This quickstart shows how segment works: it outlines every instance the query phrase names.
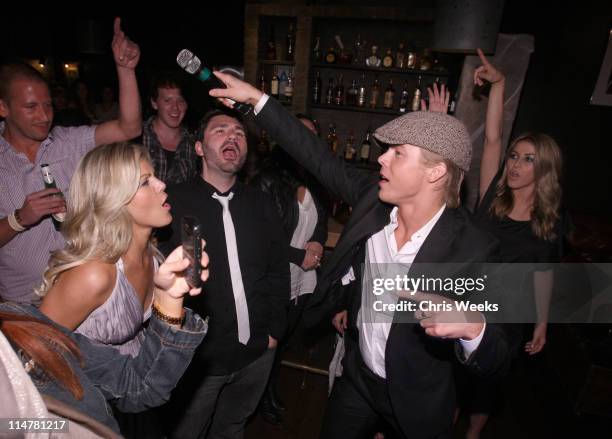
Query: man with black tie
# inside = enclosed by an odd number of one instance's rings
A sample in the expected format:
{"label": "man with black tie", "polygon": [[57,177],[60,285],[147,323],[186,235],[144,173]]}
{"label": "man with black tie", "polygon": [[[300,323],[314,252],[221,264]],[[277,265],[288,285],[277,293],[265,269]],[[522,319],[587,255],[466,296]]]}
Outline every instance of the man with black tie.
{"label": "man with black tie", "polygon": [[169,418],[174,424],[170,428],[170,438],[242,438],[246,420],[254,411],[264,391],[273,362],[277,344],[285,331],[290,294],[289,267],[286,238],[275,206],[269,196],[238,181],[236,176],[244,164],[247,151],[246,131],[239,114],[229,111],[214,110],[205,115],[200,125],[201,137],[195,144],[196,153],[203,157],[201,175],[194,179],[168,188],[168,199],[174,216],[172,242],[179,243],[181,217],[187,215],[196,216],[201,223],[207,252],[210,256],[209,280],[203,287],[203,294],[192,299],[187,305],[199,314],[210,319],[207,341],[199,347],[190,366],[172,396]]}
{"label": "man with black tie", "polygon": [[362,286],[362,279],[375,279],[384,266],[407,267],[405,273],[413,274],[411,266],[418,263],[456,263],[458,267],[486,262],[496,253],[498,244],[492,236],[475,226],[468,212],[459,207],[459,190],[464,172],[470,168],[471,148],[469,136],[463,124],[453,117],[440,113],[416,112],[397,118],[376,130],[374,138],[390,146],[378,161],[381,165],[380,180],[377,185],[370,176],[347,165],[330,153],[324,142],[314,136],[274,100],[250,85],[223,74],[217,74],[228,88],[212,90],[210,95],[254,105],[255,121],[323,184],[339,195],[354,208],[333,253],[323,268],[311,305],[314,314],[329,318],[341,309],[348,309],[344,375],[335,386],[328,405],[321,432],[323,438],[368,438],[378,419],[384,419],[401,438],[450,437],[455,406],[455,393],[451,367],[453,356],[475,372],[490,376],[503,373],[510,359],[508,337],[498,326],[486,323],[483,314],[473,313],[448,319],[437,311],[417,312],[420,323],[398,323],[395,318],[385,321],[373,312],[371,290]]}

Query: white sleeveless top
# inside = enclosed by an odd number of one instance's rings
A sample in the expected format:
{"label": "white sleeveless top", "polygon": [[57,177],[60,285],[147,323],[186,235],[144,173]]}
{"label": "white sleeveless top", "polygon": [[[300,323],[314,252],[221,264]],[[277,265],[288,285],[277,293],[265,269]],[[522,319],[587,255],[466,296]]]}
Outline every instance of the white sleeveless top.
{"label": "white sleeveless top", "polygon": [[[291,241],[291,246],[297,248],[304,248],[307,241],[313,234],[318,220],[318,216],[316,206],[308,189],[306,189],[304,199],[301,203],[298,201],[299,213],[298,223],[293,234]],[[293,300],[299,296],[305,294],[312,293],[316,287],[317,279],[315,270],[304,271],[299,265],[290,263],[291,285],[291,299]]]}

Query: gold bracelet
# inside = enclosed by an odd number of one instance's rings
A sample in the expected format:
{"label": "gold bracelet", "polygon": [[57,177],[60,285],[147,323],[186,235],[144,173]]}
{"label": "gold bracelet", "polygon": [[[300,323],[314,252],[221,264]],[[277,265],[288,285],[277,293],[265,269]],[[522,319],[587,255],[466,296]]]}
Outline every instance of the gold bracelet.
{"label": "gold bracelet", "polygon": [[160,310],[155,302],[153,302],[152,307],[152,312],[158,319],[163,321],[171,325],[177,325],[182,326],[184,321],[185,317],[184,309],[181,317],[172,317],[165,314]]}

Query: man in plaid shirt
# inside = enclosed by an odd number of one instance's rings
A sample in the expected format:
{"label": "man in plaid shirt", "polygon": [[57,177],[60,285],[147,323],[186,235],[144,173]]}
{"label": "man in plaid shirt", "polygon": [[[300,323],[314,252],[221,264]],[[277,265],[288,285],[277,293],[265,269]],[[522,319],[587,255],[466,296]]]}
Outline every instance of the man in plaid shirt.
{"label": "man in plaid shirt", "polygon": [[156,176],[168,185],[180,183],[191,179],[198,174],[199,160],[194,148],[195,140],[191,133],[181,124],[187,111],[187,103],[183,97],[181,80],[172,74],[159,74],[152,83],[150,102],[156,114],[144,122],[143,128],[142,143],[148,150],[152,160]]}

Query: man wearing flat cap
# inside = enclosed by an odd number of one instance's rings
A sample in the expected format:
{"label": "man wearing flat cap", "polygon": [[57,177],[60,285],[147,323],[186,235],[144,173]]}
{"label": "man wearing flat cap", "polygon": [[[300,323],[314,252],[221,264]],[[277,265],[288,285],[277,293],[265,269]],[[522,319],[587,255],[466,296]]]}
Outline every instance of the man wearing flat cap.
{"label": "man wearing flat cap", "polygon": [[506,370],[510,357],[508,337],[500,327],[487,323],[481,313],[465,315],[465,319],[442,319],[437,311],[424,312],[418,308],[410,314],[419,320],[400,321],[398,312],[380,313],[374,304],[376,297],[367,281],[388,277],[388,267],[404,269],[404,273],[418,278],[413,270],[418,263],[452,263],[458,266],[489,261],[497,251],[498,241],[474,224],[469,213],[459,206],[459,192],[464,173],[470,169],[471,143],[465,126],[452,116],[430,112],[413,112],[395,119],[376,130],[373,137],[390,147],[379,158],[381,169],[379,179],[350,166],[331,154],[324,142],[309,132],[277,102],[248,84],[222,74],[218,74],[228,88],[212,90],[210,95],[253,104],[256,123],[324,185],[351,205],[352,212],[333,253],[324,265],[310,307],[310,321],[315,322],[346,310],[347,321],[343,321],[346,351],[343,376],[335,385],[326,410],[321,433],[321,438],[370,438],[377,422],[383,418],[400,438],[435,438],[450,437],[455,407],[455,394],[452,366],[453,357],[478,374],[493,377]]}

